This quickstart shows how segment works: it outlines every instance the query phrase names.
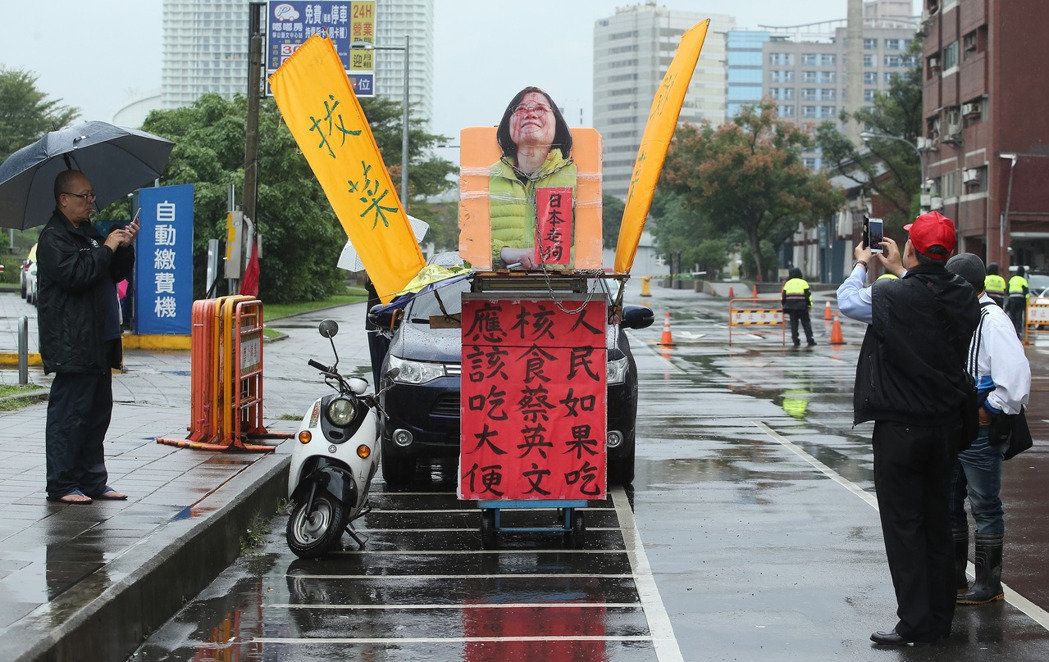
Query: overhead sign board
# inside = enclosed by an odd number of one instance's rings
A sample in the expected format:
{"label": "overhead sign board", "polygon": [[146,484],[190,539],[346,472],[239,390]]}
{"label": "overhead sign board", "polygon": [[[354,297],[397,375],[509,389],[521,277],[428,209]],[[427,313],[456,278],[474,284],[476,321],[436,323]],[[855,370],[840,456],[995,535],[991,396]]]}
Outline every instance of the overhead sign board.
{"label": "overhead sign board", "polygon": [[316,34],[331,39],[357,96],[374,96],[374,51],[366,48],[351,48],[352,43],[375,45],[375,0],[320,0],[312,2],[271,0],[268,4],[267,24],[266,28],[267,42],[265,54],[267,79],[310,37]]}

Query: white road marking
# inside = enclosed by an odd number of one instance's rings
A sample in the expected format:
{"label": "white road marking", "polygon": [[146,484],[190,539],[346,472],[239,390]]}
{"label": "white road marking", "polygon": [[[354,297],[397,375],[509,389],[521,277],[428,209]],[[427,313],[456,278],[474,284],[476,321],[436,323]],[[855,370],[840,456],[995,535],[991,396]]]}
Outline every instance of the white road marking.
{"label": "white road marking", "polygon": [[403,610],[454,610],[477,609],[551,609],[574,608],[602,609],[623,608],[641,609],[642,605],[638,603],[568,603],[492,603],[470,604],[466,603],[452,604],[406,604],[402,605],[380,604],[301,604],[279,603],[262,605],[267,609],[305,609],[328,610],[386,610],[390,611]]}
{"label": "white road marking", "polygon": [[[420,533],[439,532],[443,533],[452,532],[458,532],[477,531],[477,527],[428,528],[382,528],[360,527],[355,529],[361,533]],[[621,531],[621,527],[593,527],[588,525],[585,531]]]}
{"label": "white road marking", "polygon": [[684,660],[676,639],[671,622],[660,595],[628,500],[622,486],[610,490],[623,532],[624,542],[641,604],[647,620],[657,659],[663,662],[677,662]]}
{"label": "white road marking", "polygon": [[596,549],[590,550],[578,549],[527,549],[505,550],[494,549],[490,550],[412,550],[408,551],[396,550],[376,550],[365,549],[361,550],[340,550],[330,554],[335,555],[396,555],[400,556],[421,555],[455,555],[488,554],[524,555],[529,554],[625,554],[624,549]]}
{"label": "white road marking", "polygon": [[[479,513],[479,508],[464,509],[385,509],[373,508],[368,514],[382,513],[389,514],[428,514],[451,513]],[[611,511],[615,509],[611,507],[588,507],[586,507],[586,512]],[[527,508],[526,510],[533,511],[554,511],[559,510],[555,507],[538,507],[536,508]],[[515,510],[524,510],[524,509],[509,509],[500,509],[508,512]]]}
{"label": "white road marking", "polygon": [[[393,637],[361,638],[292,638],[262,637],[250,639],[252,643],[275,644],[338,644],[342,645],[365,644],[399,644],[484,643],[529,642],[644,642],[653,640],[648,636],[565,636],[543,635],[538,636],[476,637],[411,637],[399,638]],[[228,644],[211,644],[194,644],[201,648],[227,648]]]}
{"label": "white road marking", "polygon": [[[764,431],[776,441],[793,452],[822,473],[861,498],[878,511],[876,497],[863,490],[775,431],[762,421],[754,421],[755,425]],[[1006,601],[1029,617],[1045,629],[1049,630],[1049,614],[1043,609],[1010,588],[1003,582],[1003,587]],[[974,575],[974,565],[969,561],[967,569],[970,576]]]}
{"label": "white road marking", "polygon": [[635,575],[628,573],[530,573],[468,574],[442,574],[426,575],[404,574],[307,574],[295,573],[286,576],[299,580],[305,579],[328,580],[417,580],[434,581],[438,580],[513,579],[562,579],[566,578],[579,579],[633,579]]}

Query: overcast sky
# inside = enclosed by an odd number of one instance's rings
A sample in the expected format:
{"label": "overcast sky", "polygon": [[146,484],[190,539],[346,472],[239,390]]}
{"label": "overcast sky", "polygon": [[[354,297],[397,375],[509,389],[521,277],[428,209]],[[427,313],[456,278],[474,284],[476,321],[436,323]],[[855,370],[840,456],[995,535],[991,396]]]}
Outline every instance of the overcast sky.
{"label": "overcast sky", "polygon": [[[461,127],[496,123],[508,99],[524,85],[535,84],[545,88],[566,110],[566,118],[572,126],[591,122],[592,40],[594,21],[615,13],[615,7],[632,3],[628,0],[435,0],[434,131],[455,137]],[[28,4],[6,16],[9,27],[0,43],[0,66],[25,69],[38,75],[38,86],[49,95],[81,109],[83,119],[110,119],[114,110],[135,93],[160,87],[161,49],[161,0],[47,0],[44,11],[31,12]],[[779,0],[668,0],[659,3],[673,9],[735,16],[738,28],[754,28],[760,25],[792,25],[846,17],[846,0],[806,0],[798,3]],[[920,1],[913,0],[917,14]]]}

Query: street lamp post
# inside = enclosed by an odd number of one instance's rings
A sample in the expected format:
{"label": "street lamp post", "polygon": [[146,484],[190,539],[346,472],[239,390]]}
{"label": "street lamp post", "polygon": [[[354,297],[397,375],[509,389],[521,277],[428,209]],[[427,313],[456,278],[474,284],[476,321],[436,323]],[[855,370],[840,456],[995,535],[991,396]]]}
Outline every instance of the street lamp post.
{"label": "street lamp post", "polygon": [[[920,195],[926,191],[926,176],[924,160],[920,151],[916,145],[910,141],[904,138],[880,133],[865,131],[860,134],[861,139],[866,143],[873,139],[895,140],[906,144],[912,148],[918,158],[921,174]],[[921,204],[921,209],[922,213],[928,211],[925,204]]]}
{"label": "street lamp post", "polygon": [[403,88],[402,128],[401,183],[401,203],[406,214],[408,210],[408,168],[409,156],[408,152],[409,144],[409,69],[410,35],[406,34],[404,46],[378,46],[364,42],[351,42],[351,48],[378,51],[404,51]]}

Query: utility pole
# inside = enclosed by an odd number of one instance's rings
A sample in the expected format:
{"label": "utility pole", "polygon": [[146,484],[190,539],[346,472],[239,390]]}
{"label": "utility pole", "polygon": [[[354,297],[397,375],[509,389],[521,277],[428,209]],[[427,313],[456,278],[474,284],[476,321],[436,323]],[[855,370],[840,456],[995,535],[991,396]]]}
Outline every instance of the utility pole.
{"label": "utility pole", "polygon": [[261,13],[265,11],[266,3],[252,1],[249,5],[249,49],[247,95],[247,110],[242,208],[245,215],[257,224],[256,207],[257,195],[258,131],[262,73],[262,52]]}
{"label": "utility pole", "polygon": [[[851,114],[863,107],[864,76],[863,57],[863,0],[848,0],[846,66],[845,111]],[[851,119],[844,125],[845,134],[854,145],[860,146],[860,134],[862,128],[857,120]]]}

